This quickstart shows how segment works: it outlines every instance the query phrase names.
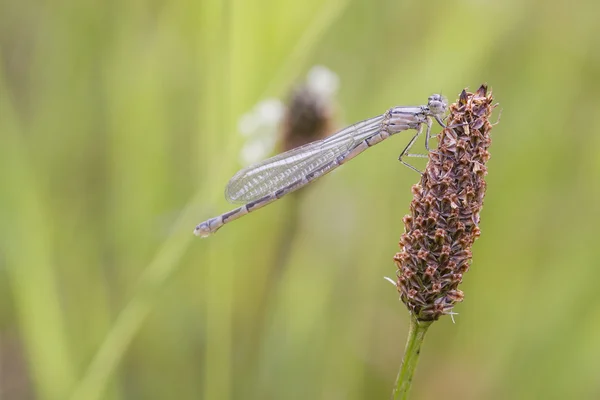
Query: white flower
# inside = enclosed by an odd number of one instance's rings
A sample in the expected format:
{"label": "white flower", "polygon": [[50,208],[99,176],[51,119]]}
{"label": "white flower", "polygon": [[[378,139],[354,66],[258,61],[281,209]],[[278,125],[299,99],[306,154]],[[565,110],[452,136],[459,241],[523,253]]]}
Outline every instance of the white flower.
{"label": "white flower", "polygon": [[337,91],[339,87],[339,76],[325,66],[316,65],[310,69],[307,75],[306,84],[310,90],[323,96],[328,97],[332,97]]}
{"label": "white flower", "polygon": [[267,157],[273,151],[278,125],[283,116],[284,110],[284,106],[280,100],[272,98],[259,102],[250,112],[243,114],[238,123],[238,128],[241,134],[248,138],[241,150],[240,155],[240,162],[245,166],[259,161]]}
{"label": "white flower", "polygon": [[285,109],[283,104],[280,100],[272,98],[262,101],[255,106],[255,112],[260,118],[263,123],[270,126],[278,124],[283,116]]}

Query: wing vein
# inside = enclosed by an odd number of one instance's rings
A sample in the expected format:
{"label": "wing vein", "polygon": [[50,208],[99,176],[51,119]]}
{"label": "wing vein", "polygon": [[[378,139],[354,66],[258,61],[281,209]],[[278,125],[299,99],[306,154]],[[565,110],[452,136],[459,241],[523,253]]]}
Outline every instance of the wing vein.
{"label": "wing vein", "polygon": [[247,167],[241,170],[232,177],[225,190],[225,196],[229,202],[248,202],[253,201],[285,187],[348,151],[357,143],[374,134],[380,130],[384,116],[380,115],[352,125],[323,140],[313,142],[277,155],[256,164]]}

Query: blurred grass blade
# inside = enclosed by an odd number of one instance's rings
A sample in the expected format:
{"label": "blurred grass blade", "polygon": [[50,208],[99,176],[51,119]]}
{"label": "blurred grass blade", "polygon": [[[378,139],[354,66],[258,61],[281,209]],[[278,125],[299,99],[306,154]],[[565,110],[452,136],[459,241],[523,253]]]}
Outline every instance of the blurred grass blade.
{"label": "blurred grass blade", "polygon": [[82,379],[79,381],[70,398],[72,399],[91,400],[100,398],[110,376],[116,368],[145,319],[152,310],[156,302],[158,293],[175,270],[193,238],[189,230],[189,221],[194,217],[196,204],[202,199],[201,190],[197,195],[192,199],[180,215],[173,228],[174,234],[167,239],[158,252],[157,256],[144,272],[137,290],[131,300],[119,314],[114,324],[99,349]]}
{"label": "blurred grass blade", "polygon": [[76,381],[60,298],[60,292],[55,274],[52,228],[48,220],[48,212],[37,174],[29,156],[24,141],[25,135],[21,128],[17,113],[10,101],[0,59],[0,130],[2,134],[2,144],[0,148],[0,218],[2,222],[2,254],[6,260],[6,267],[15,304],[19,327],[27,354],[38,399],[62,399]]}

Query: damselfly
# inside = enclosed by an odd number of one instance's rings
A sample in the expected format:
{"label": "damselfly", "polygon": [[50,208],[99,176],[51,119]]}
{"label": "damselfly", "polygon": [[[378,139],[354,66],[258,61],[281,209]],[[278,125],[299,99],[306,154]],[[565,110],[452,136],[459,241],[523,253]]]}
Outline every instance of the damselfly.
{"label": "damselfly", "polygon": [[196,226],[194,234],[205,238],[214,233],[225,224],[269,204],[315,180],[355,157],[368,148],[395,134],[412,128],[417,131],[400,155],[399,160],[405,165],[418,172],[418,170],[403,160],[403,156],[428,157],[422,154],[412,154],[408,152],[427,125],[425,147],[429,152],[429,141],[431,137],[432,117],[444,128],[442,118],[447,108],[447,100],[440,95],[436,94],[429,97],[427,105],[417,106],[401,106],[392,108],[383,114],[354,124],[328,137],[285,152],[258,163],[242,169],[233,176],[226,187],[225,195],[228,201],[246,203],[240,207],[203,222]]}

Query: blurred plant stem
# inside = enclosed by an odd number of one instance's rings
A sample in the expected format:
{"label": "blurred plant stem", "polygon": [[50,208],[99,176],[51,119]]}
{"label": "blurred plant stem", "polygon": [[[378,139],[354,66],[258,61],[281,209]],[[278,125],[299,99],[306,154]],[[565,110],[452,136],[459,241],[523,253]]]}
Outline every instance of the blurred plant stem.
{"label": "blurred plant stem", "polygon": [[263,314],[269,309],[269,305],[275,293],[290,260],[292,248],[298,233],[299,227],[299,217],[301,200],[300,196],[301,192],[292,193],[288,200],[288,205],[281,231],[276,248],[274,250],[274,257],[268,273],[267,282],[265,286],[267,291],[263,297],[261,306],[259,308]]}
{"label": "blurred plant stem", "polygon": [[411,315],[408,338],[406,343],[405,352],[392,396],[392,400],[407,399],[411,386],[413,377],[420,355],[420,349],[427,331],[433,321],[420,321],[413,315]]}

